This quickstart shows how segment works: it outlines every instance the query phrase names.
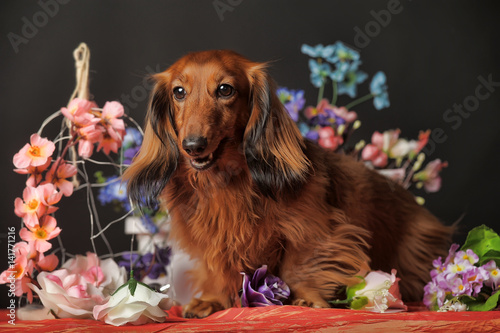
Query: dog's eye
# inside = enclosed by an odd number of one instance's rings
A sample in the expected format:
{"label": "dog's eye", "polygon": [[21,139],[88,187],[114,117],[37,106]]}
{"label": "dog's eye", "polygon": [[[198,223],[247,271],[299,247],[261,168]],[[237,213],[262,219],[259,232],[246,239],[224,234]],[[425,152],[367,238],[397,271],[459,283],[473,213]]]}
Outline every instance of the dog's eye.
{"label": "dog's eye", "polygon": [[178,100],[183,100],[185,98],[186,94],[186,92],[184,88],[182,87],[176,87],[173,89],[174,97]]}
{"label": "dog's eye", "polygon": [[218,87],[217,92],[217,94],[221,97],[226,98],[232,96],[234,92],[234,88],[231,86],[227,84],[222,84]]}

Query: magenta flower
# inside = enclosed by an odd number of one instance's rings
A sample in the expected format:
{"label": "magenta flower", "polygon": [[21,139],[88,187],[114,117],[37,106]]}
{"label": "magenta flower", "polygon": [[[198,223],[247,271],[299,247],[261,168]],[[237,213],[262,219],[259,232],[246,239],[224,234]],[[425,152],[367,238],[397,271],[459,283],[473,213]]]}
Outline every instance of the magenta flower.
{"label": "magenta flower", "polygon": [[267,265],[263,265],[262,267],[256,270],[253,276],[243,273],[243,288],[241,298],[241,303],[243,307],[257,307],[273,305],[283,305],[283,301],[287,299],[290,295],[289,287],[279,278],[268,273],[267,270]]}

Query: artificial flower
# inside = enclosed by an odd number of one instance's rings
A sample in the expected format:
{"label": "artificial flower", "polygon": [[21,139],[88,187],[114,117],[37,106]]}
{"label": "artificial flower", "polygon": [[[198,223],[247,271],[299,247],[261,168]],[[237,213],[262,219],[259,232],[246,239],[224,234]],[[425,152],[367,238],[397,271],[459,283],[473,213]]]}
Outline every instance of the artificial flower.
{"label": "artificial flower", "polygon": [[329,64],[325,62],[321,63],[316,60],[312,59],[309,60],[310,77],[311,82],[314,86],[318,88],[322,86],[324,84],[326,77],[328,77],[331,73],[331,68]]}
{"label": "artificial flower", "polygon": [[112,152],[117,153],[121,145],[121,141],[114,138],[108,134],[110,132],[107,132],[103,134],[102,138],[99,142],[99,144],[97,148],[97,151],[103,150],[103,151],[107,156],[112,150]]}
{"label": "artificial flower", "polygon": [[149,286],[137,281],[132,276],[127,283],[119,287],[111,296],[105,304],[97,305],[93,308],[93,316],[96,320],[100,320],[115,326],[121,326],[126,324],[141,325],[148,323],[165,321],[166,313],[160,307],[160,303],[169,296],[153,291]]}
{"label": "artificial flower", "polygon": [[77,127],[81,127],[92,126],[99,122],[99,118],[95,117],[92,113],[92,108],[97,106],[95,103],[84,99],[76,98],[69,103],[67,108],[61,108],[61,113],[68,119]]}
{"label": "artificial flower", "polygon": [[137,146],[141,146],[142,144],[143,136],[139,130],[131,127],[126,129],[126,133],[123,139],[123,143],[122,143],[124,148],[127,149],[131,147]]}
{"label": "artificial flower", "polygon": [[370,84],[370,91],[373,96],[373,101],[374,107],[378,110],[391,106],[390,105],[388,96],[386,80],[387,81],[385,74],[380,71],[374,75]]}
{"label": "artificial flower", "polygon": [[41,137],[37,134],[33,134],[30,139],[30,143],[25,145],[18,153],[14,155],[13,162],[17,169],[23,169],[27,168],[31,166],[34,167],[41,166],[45,165],[55,150],[55,146],[53,142]]}
{"label": "artificial flower", "polygon": [[102,137],[102,130],[94,125],[90,125],[92,126],[87,126],[79,129],[78,134],[79,132],[78,149],[78,154],[83,158],[88,158],[92,155],[94,143],[99,142]]}
{"label": "artificial flower", "polygon": [[345,76],[350,72],[354,71],[358,67],[361,62],[359,61],[360,57],[360,53],[346,46],[342,42],[338,41],[334,44],[335,48],[333,54],[327,58],[327,61],[335,65],[336,69],[332,73],[331,77],[333,81],[341,82],[345,80]]}
{"label": "artificial flower", "polygon": [[119,268],[115,262],[111,259],[101,260],[93,253],[87,253],[87,256],[78,255],[68,261],[58,270],[51,272],[42,272],[37,276],[37,280],[40,287],[30,284],[30,288],[37,293],[45,308],[54,312],[55,315],[60,318],[70,318],[93,319],[92,313],[94,306],[105,303],[107,299],[114,290],[125,282],[126,274],[124,268]]}
{"label": "artificial flower", "polygon": [[18,169],[14,169],[14,173],[15,172],[19,174],[25,174],[30,175],[27,180],[26,182],[26,186],[36,187],[42,180],[43,177],[42,174],[50,165],[52,160],[52,157],[48,157],[46,163],[40,166],[35,166],[37,167],[31,166],[31,165],[26,168]]}
{"label": "artificial flower", "polygon": [[107,185],[101,188],[99,192],[98,198],[102,205],[110,203],[114,201],[124,202],[128,202],[127,188],[127,184],[121,181],[118,176],[110,176],[106,181]]}
{"label": "artificial flower", "polygon": [[422,184],[424,188],[427,192],[436,192],[440,190],[442,180],[440,176],[440,173],[443,168],[448,166],[448,162],[442,162],[439,158],[428,163],[424,169],[413,176],[413,180]]}
{"label": "artificial flower", "polygon": [[124,108],[119,102],[113,101],[111,102],[106,102],[102,110],[101,118],[101,122],[106,129],[107,132],[112,139],[113,140],[121,145],[121,143],[125,134],[125,125],[123,119],[118,119],[124,115]]}
{"label": "artificial flower", "polygon": [[289,287],[279,278],[268,273],[267,269],[267,265],[264,265],[254,272],[253,276],[243,273],[243,285],[241,299],[241,303],[243,307],[256,307],[274,305],[283,305],[283,303],[290,295]]}
{"label": "artificial flower", "polygon": [[23,219],[24,223],[28,228],[32,228],[39,224],[39,219],[47,210],[47,206],[43,204],[44,198],[43,192],[40,187],[34,188],[36,187],[27,186],[23,192],[23,198],[15,198],[15,214]]}
{"label": "artificial flower", "polygon": [[314,58],[329,58],[335,51],[335,45],[330,45],[324,46],[321,44],[319,44],[313,47],[306,44],[301,45],[301,51],[302,53]]}
{"label": "artificial flower", "polygon": [[26,241],[31,245],[32,243],[37,252],[43,253],[49,250],[53,245],[47,241],[56,237],[62,231],[57,225],[55,218],[49,215],[45,215],[41,221],[40,225],[36,225],[28,230],[27,228],[22,228],[19,233],[20,237],[25,241]]}
{"label": "artificial flower", "polygon": [[276,91],[281,102],[285,107],[292,119],[297,123],[299,116],[299,111],[302,110],[305,104],[304,91],[302,90],[289,90],[285,88],[280,88]]}
{"label": "artificial flower", "polygon": [[343,143],[343,139],[342,137],[337,135],[332,127],[322,127],[318,132],[319,137],[318,144],[322,147],[331,150],[335,150]]}
{"label": "artificial flower", "polygon": [[[358,70],[360,62],[355,62],[350,65],[348,69],[342,74],[342,79],[335,79],[338,83],[338,94],[340,95],[345,94],[352,98],[356,97],[357,93],[357,85],[365,81],[369,77],[365,72]],[[335,71],[331,76],[329,77],[333,77],[335,75]]]}
{"label": "artificial flower", "polygon": [[156,245],[153,253],[149,252],[142,255],[135,253],[126,253],[122,255],[123,260],[118,262],[118,266],[125,267],[129,275],[133,271],[133,277],[138,280],[142,280],[146,276],[153,280],[167,274],[166,267],[170,262],[171,251],[171,247],[160,248]]}
{"label": "artificial flower", "polygon": [[376,312],[395,312],[406,311],[407,309],[406,305],[402,302],[398,284],[399,278],[396,278],[396,271],[394,268],[390,274],[380,271],[372,271],[366,275],[361,283],[347,288],[347,294],[349,299],[351,299],[351,308],[359,310],[361,309]]}
{"label": "artificial flower", "polygon": [[47,182],[52,183],[60,190],[62,194],[66,196],[70,196],[73,192],[74,187],[72,183],[66,179],[72,177],[77,173],[77,169],[74,165],[66,163],[65,161],[60,158],[58,158],[46,175]]}
{"label": "artificial flower", "polygon": [[484,311],[496,308],[500,294],[498,287],[498,273],[495,260],[498,260],[498,255],[500,248],[500,236],[486,226],[480,226],[470,231],[465,244],[459,252],[457,243],[452,245],[444,262],[441,257],[433,261],[434,269],[430,272],[431,280],[425,287],[423,302],[430,310],[454,311],[448,307],[454,303],[465,304],[470,311]]}

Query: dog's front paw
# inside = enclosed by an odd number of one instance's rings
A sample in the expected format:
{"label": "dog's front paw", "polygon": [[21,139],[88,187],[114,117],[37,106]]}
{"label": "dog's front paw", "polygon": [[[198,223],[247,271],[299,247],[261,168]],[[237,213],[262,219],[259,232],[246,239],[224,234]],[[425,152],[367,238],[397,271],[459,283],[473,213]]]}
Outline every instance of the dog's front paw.
{"label": "dog's front paw", "polygon": [[293,300],[292,305],[308,307],[315,308],[328,308],[330,307],[328,303],[322,299],[316,299],[316,300],[300,298],[297,298]]}
{"label": "dog's front paw", "polygon": [[218,311],[224,310],[224,307],[219,303],[215,301],[206,301],[194,298],[191,302],[183,307],[183,314],[182,312],[184,318],[203,318],[208,316]]}

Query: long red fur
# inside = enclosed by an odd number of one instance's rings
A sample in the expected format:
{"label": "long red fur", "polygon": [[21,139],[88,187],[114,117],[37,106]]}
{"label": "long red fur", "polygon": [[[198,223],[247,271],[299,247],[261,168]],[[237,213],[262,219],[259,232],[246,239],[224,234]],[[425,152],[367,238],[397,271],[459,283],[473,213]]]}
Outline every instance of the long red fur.
{"label": "long red fur", "polygon": [[[355,275],[368,269],[397,270],[404,300],[420,300],[434,259],[445,255],[453,228],[441,224],[432,214],[416,203],[412,195],[401,187],[350,157],[327,151],[304,139],[276,96],[274,83],[265,70],[266,64],[252,62],[231,51],[204,51],[190,54],[180,59],[165,72],[155,76],[157,82],[148,114],[143,147],[124,176],[129,182],[129,190],[135,201],[157,197],[171,215],[171,237],[198,262],[191,275],[194,287],[203,294],[184,307],[184,316],[203,317],[215,311],[236,305],[242,282],[241,272],[250,273],[265,264],[272,273],[281,277],[291,287],[292,304],[316,307],[329,307],[327,301],[335,298],[340,287],[357,282]],[[209,170],[198,171],[189,164],[191,157],[182,148],[182,140],[193,135],[202,135],[208,139],[207,153],[216,152],[219,157]],[[230,99],[217,97],[217,86],[224,83],[232,85],[236,92]],[[172,93],[176,86],[182,86],[187,92],[186,98],[179,102]]]}

